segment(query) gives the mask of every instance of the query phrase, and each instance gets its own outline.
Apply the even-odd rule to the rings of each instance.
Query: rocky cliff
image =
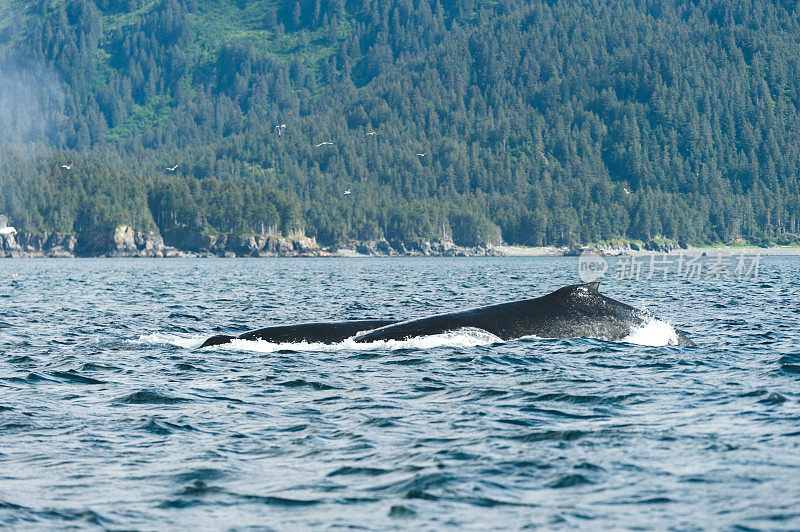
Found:
[[[0,257],[74,257],[77,240],[74,235],[50,232],[43,233],[27,233],[5,234],[0,235]]]
[[[502,255],[497,248],[490,246],[482,246],[471,248],[457,246],[450,241],[431,241],[425,240],[410,242],[379,240],[351,244],[349,247],[341,248],[345,250],[353,250],[357,255],[376,256],[443,256],[447,257],[466,256],[493,256]]]
[[[165,245],[162,237],[153,233],[137,231],[128,226],[120,226],[112,230],[106,231],[84,236],[78,240],[76,247],[76,255],[81,256],[122,257],[141,257],[145,258],[178,257],[183,256],[182,252],[173,247]]]
[[[78,237],[74,235],[58,233],[21,233],[0,235],[0,258],[59,257],[138,257],[147,258],[203,256],[240,257],[263,257],[318,256],[324,253],[312,237],[301,236],[290,239],[275,236],[223,234],[209,235],[196,232],[188,233],[171,245],[166,245],[162,237],[153,233],[137,231],[128,226],[121,226],[111,230]]]
[[[305,257],[318,256],[323,252],[314,238],[301,236],[290,239],[284,237],[264,235],[216,234],[204,234],[193,231],[172,242],[175,246],[182,250],[201,256],[248,257],[284,257],[301,256]]]

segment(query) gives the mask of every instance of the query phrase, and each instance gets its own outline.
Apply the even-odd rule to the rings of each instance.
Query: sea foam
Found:
[[[650,318],[641,326],[633,329],[630,334],[620,341],[646,346],[655,346],[678,345],[678,341],[677,334],[674,328],[668,323],[654,318]]]
[[[379,350],[392,351],[410,349],[428,349],[446,347],[460,348],[503,343],[502,339],[486,331],[475,328],[464,328],[440,334],[411,338],[404,340],[383,340],[371,342],[359,343],[350,338],[338,343],[330,344],[308,342],[276,343],[260,340],[249,340],[235,339],[229,343],[216,346],[217,349],[266,353],[286,351],[300,352],[313,351],[333,352],[338,351],[364,351]],[[678,345],[677,333],[671,325],[663,321],[653,318],[642,325],[632,330],[630,334],[620,341],[646,346]],[[190,349],[199,347],[207,337],[197,335],[190,337],[164,333],[153,333],[139,337],[131,342],[145,344],[167,344]],[[535,336],[526,336],[525,339],[540,339]]]

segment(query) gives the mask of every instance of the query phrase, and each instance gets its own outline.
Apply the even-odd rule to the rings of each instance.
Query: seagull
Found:
[[[179,165],[179,163],[174,166],[170,168],[171,167],[167,167],[166,169],[171,172],[174,172]]]
[[[277,131],[279,137],[281,137],[283,132],[286,128],[287,127],[285,123],[283,124],[282,124],[275,126],[275,128]]]
[[[350,195],[351,193],[351,189],[347,189],[344,191],[344,195]]]
[[[369,136],[373,136],[379,134],[375,131],[372,131],[368,132],[364,135],[365,137]]]
[[[70,170],[72,166],[72,164],[68,165],[64,164],[60,167],[63,168],[67,170]]]
[[[322,142],[318,144],[314,147],[317,148],[326,145],[332,145],[335,143],[331,142]]]
[[[629,195],[633,193],[631,192],[625,188],[623,187],[624,193],[625,191],[626,195]]]
[[[427,154],[427,152],[423,153],[418,153],[415,155],[422,157],[426,156]]]

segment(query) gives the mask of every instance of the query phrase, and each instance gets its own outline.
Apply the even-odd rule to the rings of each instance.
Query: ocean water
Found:
[[[673,328],[660,322],[620,342],[582,338],[562,340],[527,338],[504,342],[480,331],[463,331],[407,341],[357,345],[272,344],[240,341],[200,351],[196,347],[208,336],[291,322],[389,317],[409,318],[536,296],[577,281],[577,258],[378,259],[2,260],[0,270],[0,526],[18,528],[201,529],[517,529],[540,526],[550,529],[800,529],[800,258],[763,257],[758,275],[742,279],[686,278],[677,275],[603,280],[602,293],[649,311],[688,334],[699,348],[665,345]]]

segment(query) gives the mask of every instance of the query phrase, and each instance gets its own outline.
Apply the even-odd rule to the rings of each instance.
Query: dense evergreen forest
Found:
[[[0,208],[19,230],[83,233],[124,224],[169,235],[185,231],[287,234],[303,231],[325,244],[385,238],[407,241],[448,238],[462,245],[504,241],[511,244],[556,245],[661,237],[691,244],[742,241],[761,243],[797,240],[800,201],[800,9],[790,0],[256,0],[0,0]]]

